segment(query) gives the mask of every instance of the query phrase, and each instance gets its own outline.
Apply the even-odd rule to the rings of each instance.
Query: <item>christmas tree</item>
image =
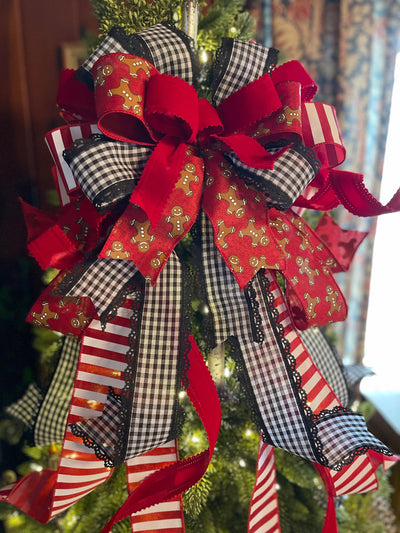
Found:
[[[226,343],[225,378],[222,384],[219,377],[219,394],[222,408],[222,424],[213,458],[204,475],[197,484],[185,491],[183,498],[186,531],[201,532],[245,531],[248,523],[248,509],[256,479],[257,448],[259,441],[260,413],[253,408],[253,414],[249,408],[249,388],[243,377],[242,362],[234,342]],[[68,294],[64,285],[65,294],[59,293],[62,303],[58,305],[66,309],[68,326],[64,326],[65,341],[60,348],[60,336],[39,334],[43,366],[48,369],[54,368],[53,387],[56,380],[58,390],[61,372],[59,370],[60,362],[63,364],[63,375],[65,376],[67,368],[73,379],[66,386],[62,406],[59,403],[57,412],[52,408],[54,413],[62,415],[58,423],[46,428],[45,417],[39,430],[40,413],[44,410],[42,392],[33,387],[29,391],[30,398],[36,398],[38,406],[42,406],[36,421],[37,412],[29,416],[22,401],[21,406],[12,406],[8,413],[19,418],[24,426],[34,431],[34,442],[44,442],[47,437],[46,431],[59,435],[61,442],[74,382],[79,346],[69,335],[75,332],[73,328],[84,329],[94,316],[94,310],[84,293],[82,298]],[[322,481],[311,462],[281,450],[276,450],[277,482],[281,523],[275,526],[275,532],[322,531],[328,499]],[[98,531],[115,514],[133,488],[127,487],[125,464],[116,466],[110,478],[86,496],[60,514],[56,513],[49,524],[42,525],[4,504],[3,515],[8,531]],[[221,52],[216,52],[224,42],[234,47],[232,38],[245,42],[250,38],[254,24],[244,7],[244,2],[226,2],[222,0],[213,3],[207,9],[205,4],[198,24],[197,48],[202,66],[193,70],[198,78],[198,93],[206,98],[215,98],[215,68],[211,65],[223,60]],[[184,225],[194,218],[172,210],[167,221],[171,224],[170,237],[178,238],[174,248],[182,266],[182,276],[187,276],[188,294],[185,303],[191,310],[185,312],[182,320],[206,355],[208,353],[210,366],[214,357],[210,351],[214,344],[210,341],[210,304],[204,292],[204,276],[198,255],[203,252],[196,246],[207,230],[199,219],[191,226],[191,232],[187,232],[183,239],[179,224]],[[86,195],[101,212],[101,220],[90,206],[84,206],[84,200],[79,199],[79,209],[85,209],[87,220],[78,222],[78,229],[82,230],[84,240],[90,237],[90,225],[102,225],[108,229],[99,235],[99,241],[94,240],[79,249],[76,246],[66,251],[62,248],[63,256],[55,260],[45,254],[39,255],[42,265],[56,267],[55,277],[51,282],[46,293],[46,298],[59,291],[65,276],[60,279],[59,271],[70,271],[77,258],[83,260],[79,253],[94,249],[100,254],[99,244],[104,245],[105,256],[112,259],[128,258],[132,251],[122,248],[116,248],[116,243],[123,243],[116,223],[127,208],[125,184],[121,182],[114,191],[110,201],[103,195],[100,200],[89,184],[83,185]],[[101,39],[95,46],[95,51],[109,43],[109,36],[119,42],[131,42],[129,38],[167,20],[168,24],[163,27],[173,32],[183,17],[178,2],[147,2],[145,1],[118,2],[92,0],[96,16],[98,19]],[[256,207],[261,201],[258,191],[271,196],[268,206],[279,212],[288,200],[281,190],[275,200],[270,187],[265,188],[256,171],[248,177],[240,160],[235,159],[234,150],[240,151],[234,140],[225,140],[233,152],[227,150],[226,158],[218,159],[218,167],[229,177],[233,173],[232,164],[237,165],[247,177],[245,188],[254,194],[241,201],[236,197],[237,184],[231,185],[228,191],[232,196],[222,197],[221,191],[217,193],[229,204],[226,212],[240,220],[242,215],[239,209],[253,202]],[[345,500],[337,501],[340,531],[390,531],[382,524],[381,516],[375,512],[378,504],[373,505],[374,495],[348,496]],[[188,399],[192,394],[186,385],[187,394],[183,390],[179,393],[181,408],[176,410],[176,427],[182,425],[182,431],[179,432],[179,453],[181,458],[197,457],[207,448],[207,434],[204,432],[202,416],[195,413]],[[130,285],[125,287],[119,296],[120,301],[108,308],[102,326],[97,331],[107,331],[108,324],[116,319],[117,309],[126,309],[126,302],[122,303],[121,295],[130,298],[129,304],[137,313],[129,317],[132,332],[134,321],[143,320],[141,305],[143,305],[144,288],[137,275],[133,276]],[[57,460],[61,451],[59,444],[51,443],[43,447],[27,447],[24,449],[30,460],[20,467],[19,474],[27,474],[29,471],[57,468]],[[285,115],[285,108],[282,116],[281,102],[271,114],[266,115],[266,120],[257,124],[246,138],[263,139],[270,133],[268,120],[273,113],[275,124],[294,124],[300,120]],[[280,286],[288,294],[292,293],[283,276],[277,275],[277,281],[262,277],[264,269],[275,268],[271,260],[261,266],[260,287],[263,282],[267,288],[262,294],[268,299],[273,293],[279,294]],[[136,210],[131,216],[131,222],[138,219],[137,233],[130,241],[146,252],[153,241],[149,228]],[[200,180],[191,168],[199,164],[191,146],[186,148],[184,163],[187,174],[180,175],[185,183],[181,187],[189,199],[195,195],[185,180],[193,178],[194,184]],[[262,343],[262,329],[258,323],[258,305],[252,283],[242,283],[245,287],[246,300],[254,311],[252,329],[258,343]],[[27,221],[35,219],[42,228],[62,228],[60,219],[55,227],[54,222],[32,208],[24,206]],[[35,307],[31,314],[33,323],[42,321],[42,325],[48,326],[47,321],[58,319],[46,300],[46,306],[39,310]],[[75,125],[78,114],[69,107],[68,97],[79,98],[74,88],[65,100],[65,94],[60,96],[60,107],[64,118]],[[95,86],[102,86],[118,64],[96,64],[95,71],[98,74],[94,81]],[[294,215],[294,228],[301,232],[303,250],[313,245],[301,218]],[[268,158],[276,159],[289,151],[287,144],[275,142],[269,146]],[[271,216],[271,226],[276,228],[275,239],[278,239],[286,229],[285,223],[279,215]],[[79,174],[79,162],[76,163],[76,154],[67,148],[65,157],[75,174]],[[271,310],[271,323],[275,329],[276,339],[288,336]],[[133,59],[135,67],[139,67],[146,77],[154,67],[147,60]],[[131,531],[131,525],[128,517],[114,523],[113,531]],[[94,449],[98,457],[108,460],[104,451],[97,454],[98,448],[94,445],[93,432],[82,439]],[[233,255],[227,257],[231,271],[241,275],[243,270]],[[342,387],[342,393],[348,400],[347,392],[344,391],[347,386],[341,373],[332,380],[338,388]],[[389,490],[387,481],[382,474],[380,496],[385,501],[388,499]],[[268,51],[267,74],[269,75],[275,67],[275,51]],[[249,225],[250,239],[261,237],[260,225]],[[301,266],[308,277],[318,275],[316,269],[310,269],[308,260]],[[105,140],[99,132],[94,132],[89,148]],[[266,261],[265,255],[257,258],[251,247],[250,265],[255,268],[255,262]],[[78,110],[90,116],[91,110],[86,109],[87,96],[82,92],[82,101],[77,102],[84,105]],[[87,429],[79,426],[80,421],[74,423],[76,437],[82,437]],[[328,292],[327,302],[331,306],[329,313],[343,305],[332,301]],[[35,242],[29,250],[35,255],[38,235],[36,231],[30,243]],[[53,239],[56,237],[62,242],[62,247],[67,245],[58,229],[53,231]],[[162,263],[165,261],[161,251],[152,260],[151,265],[154,270],[157,258]],[[309,151],[305,157],[308,162],[309,181],[313,177]],[[75,315],[69,314],[69,306],[78,305],[77,322]],[[162,112],[156,111],[152,125],[155,129],[161,124],[156,116]],[[211,149],[208,145],[202,148],[202,157],[207,158]],[[130,334],[129,346],[135,348],[136,334]],[[325,353],[331,363],[336,360],[329,348]],[[118,58],[114,60],[124,63],[125,57],[117,48]],[[124,131],[118,133],[117,140],[123,142],[126,140]],[[110,234],[115,236],[111,248],[106,248]],[[244,226],[238,236],[243,243],[246,234]],[[104,121],[104,128],[114,127],[114,121]],[[345,412],[340,404],[337,404],[335,414]],[[134,115],[141,116],[142,110],[132,107]],[[117,398],[115,391],[110,393],[107,402]],[[226,227],[225,220],[217,220],[217,226]],[[150,155],[145,148],[142,156],[147,161]],[[306,186],[293,193],[295,200]],[[314,90],[302,80],[309,94]],[[125,108],[129,107],[126,98],[126,90],[120,96],[124,95]],[[313,236],[316,248],[323,245]],[[142,103],[143,97],[138,95],[136,105]],[[323,229],[328,223],[324,219],[320,222]],[[131,75],[140,81],[144,79],[137,74]],[[308,200],[304,196],[301,201],[307,206]],[[295,306],[294,309],[300,315],[301,308]],[[277,185],[272,185],[272,191],[276,193]],[[295,365],[291,357],[290,366],[293,369]],[[158,136],[149,128],[154,139]],[[64,210],[68,224],[71,220]],[[279,260],[273,252],[270,252],[277,262]],[[185,42],[185,38],[179,33],[176,34]],[[117,25],[120,29],[116,32],[112,29]],[[66,352],[70,357],[66,366]],[[179,90],[188,90],[179,84]],[[319,268],[328,268],[320,262]],[[169,130],[168,120],[164,133]],[[370,447],[378,449],[379,443]],[[121,82],[127,83],[126,78],[121,78]],[[269,171],[272,165],[262,169]],[[83,147],[84,141],[79,144],[79,149]],[[71,230],[66,221],[67,232]],[[142,330],[136,329],[138,337]],[[171,130],[176,138],[176,129]],[[340,295],[332,290],[336,298]],[[66,273],[65,278],[68,280],[69,272]],[[287,344],[282,343],[283,351]],[[174,275],[169,279],[172,284]],[[153,271],[148,271],[148,278]],[[190,362],[193,369],[194,360]],[[319,414],[315,411],[314,418]]]

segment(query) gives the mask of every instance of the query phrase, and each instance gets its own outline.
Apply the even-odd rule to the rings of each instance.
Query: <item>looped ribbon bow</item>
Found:
[[[124,53],[112,53],[100,57],[93,67],[96,108],[99,129],[109,139],[134,145],[150,154],[125,210],[116,222],[98,257],[132,261],[147,280],[154,283],[176,245],[193,226],[201,207],[212,222],[217,247],[242,289],[261,268],[280,270],[288,282],[288,299],[296,325],[301,329],[344,319],[347,311],[345,300],[330,271],[337,265],[328,249],[305,222],[288,209],[314,178],[321,166],[324,171],[339,164],[345,155],[333,108],[310,101],[318,88],[299,63],[293,60],[251,81],[213,107],[207,100],[199,98],[193,86],[181,78],[161,73],[145,59]],[[67,159],[79,184],[93,202],[102,205],[97,189],[92,191],[88,181],[87,154],[72,149]],[[325,134],[324,142],[316,142],[312,129],[316,124]]]

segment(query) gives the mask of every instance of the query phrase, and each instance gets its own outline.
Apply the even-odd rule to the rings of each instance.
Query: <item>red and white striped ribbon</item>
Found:
[[[55,163],[56,170],[55,174],[57,189],[59,192],[62,205],[65,205],[65,193],[70,194],[80,189],[69,166],[63,158],[63,151],[71,146],[74,141],[83,138],[87,138],[91,135],[97,133],[101,133],[96,123],[83,123],[75,125],[66,125],[48,132],[45,136],[45,140]],[[60,191],[64,191],[62,197]]]
[[[257,473],[256,480],[250,503],[248,525],[248,533],[280,533],[280,528],[276,476],[274,450],[272,446],[267,444],[260,438],[257,465]]]
[[[302,119],[303,139],[306,146],[311,146],[320,160],[323,168],[332,168],[337,166],[344,161],[346,154],[339,128],[334,107],[330,105],[318,102],[303,104],[302,111]]]
[[[159,503],[141,511],[135,513],[131,515],[132,532],[173,533],[184,533],[184,524],[182,502],[181,496],[179,495],[166,502]],[[128,488],[128,492],[132,493],[148,475],[169,465],[178,461],[177,441],[173,440],[163,445],[153,449],[137,457],[131,459],[126,462]]]

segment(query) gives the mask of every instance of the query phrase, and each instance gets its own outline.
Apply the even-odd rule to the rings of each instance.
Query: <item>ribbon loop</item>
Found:
[[[189,143],[195,142],[199,124],[198,101],[197,93],[193,86],[181,79],[173,76],[162,74],[158,74],[152,76],[149,80],[147,87],[145,113],[145,120],[151,127],[159,133],[183,139]]]

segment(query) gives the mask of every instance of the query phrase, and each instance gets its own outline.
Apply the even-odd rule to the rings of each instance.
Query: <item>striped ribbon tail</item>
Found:
[[[159,503],[141,511],[134,513],[130,516],[132,528],[132,532],[137,532],[150,531],[153,533],[184,533],[184,524],[182,502],[181,494],[167,501]],[[131,494],[141,483],[145,478],[151,474],[178,461],[177,440],[174,440],[147,452],[137,457],[130,459],[126,462],[128,492]]]
[[[60,198],[63,202],[63,206],[69,203],[69,195],[80,190],[73,174],[70,168],[64,159],[63,154],[64,150],[68,149],[76,140],[89,137],[94,134],[100,134],[100,131],[95,123],[83,123],[75,125],[66,125],[48,132],[45,136],[45,140],[55,164],[54,176],[57,177],[56,183]]]
[[[323,103],[314,102],[302,104],[302,114],[303,139],[306,146],[312,146],[319,160],[323,169],[335,167],[344,161],[346,152],[343,143],[337,121],[336,114],[334,107]]]
[[[257,473],[256,480],[250,503],[248,525],[248,533],[280,533],[279,509],[276,482],[276,472],[275,465],[274,450],[272,446],[266,443],[260,438],[257,463]]]

